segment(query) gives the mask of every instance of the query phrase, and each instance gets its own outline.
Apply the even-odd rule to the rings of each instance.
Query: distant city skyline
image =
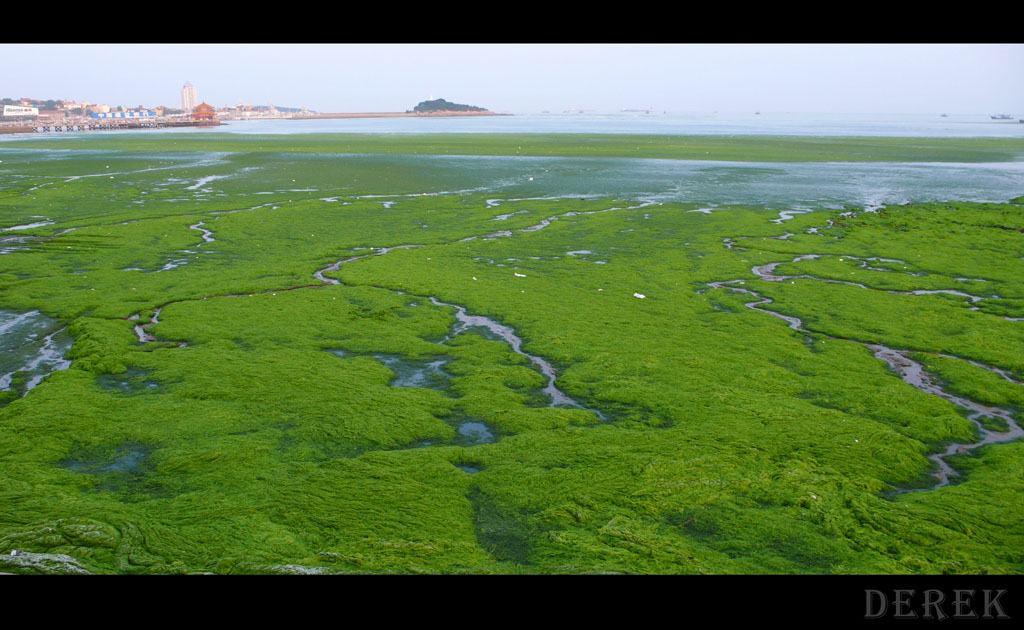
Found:
[[[575,110],[610,111],[631,108],[676,112],[771,112],[1024,114],[1024,45],[1016,44],[610,44],[331,44],[325,45],[259,44],[0,44],[0,55],[17,61],[0,67],[0,96],[13,98],[64,99],[114,105],[175,107],[183,103],[181,89],[187,81],[202,94],[201,100],[219,108],[243,103],[300,107],[325,112],[404,111],[431,96],[508,113]]]

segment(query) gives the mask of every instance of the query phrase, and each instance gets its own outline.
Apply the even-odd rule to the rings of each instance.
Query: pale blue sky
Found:
[[[1016,44],[690,45],[476,44],[433,45],[375,44],[292,45],[288,44],[153,45],[143,44],[0,44],[0,96],[82,100],[113,105],[180,106],[180,89],[187,80],[197,87],[199,99],[216,106],[245,103],[291,106],[331,112],[403,111],[432,96],[511,113],[559,112],[570,108],[606,111],[644,107],[673,112],[775,112],[1024,114],[1024,45]]]

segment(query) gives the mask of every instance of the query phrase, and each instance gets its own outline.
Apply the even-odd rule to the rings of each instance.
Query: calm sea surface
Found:
[[[335,133],[566,133],[762,135],[961,137],[1024,137],[1024,125],[1014,120],[992,120],[988,113],[971,115],[953,114],[943,117],[939,111],[933,114],[872,114],[744,113],[675,113],[653,112],[599,114],[559,113],[486,117],[396,118],[230,121],[214,130],[218,132],[250,134]],[[173,128],[165,130],[128,131],[103,133],[203,133],[211,130]],[[18,137],[41,137],[37,134],[14,134],[0,137],[0,142]]]
[[[569,133],[759,135],[886,136],[965,137],[1024,137],[1024,123],[992,120],[988,114],[971,115],[911,114],[797,114],[793,113],[729,114],[672,114],[659,112],[648,114],[621,113],[613,114],[537,114],[494,117],[394,118],[300,120],[231,121],[216,129],[224,132],[252,134],[327,133]]]

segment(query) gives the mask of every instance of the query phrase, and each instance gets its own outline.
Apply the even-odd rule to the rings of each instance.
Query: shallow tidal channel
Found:
[[[67,369],[71,362],[63,358],[74,341],[59,322],[36,311],[21,312],[8,310],[0,310],[0,391],[18,390],[23,394],[34,388],[45,378],[54,371]]]

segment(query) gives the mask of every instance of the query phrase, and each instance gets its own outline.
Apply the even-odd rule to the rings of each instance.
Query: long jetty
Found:
[[[29,124],[5,126],[0,124],[0,134],[25,133],[39,133],[96,131],[163,128],[172,127],[204,127],[221,125],[220,121],[162,120],[104,119],[100,120],[52,122],[33,122]]]
[[[478,111],[452,111],[445,110],[432,112],[417,112],[413,111],[399,112],[364,112],[340,113],[294,114],[288,118],[292,120],[325,119],[375,118],[414,117],[452,117],[475,116],[507,116],[511,114],[496,113],[488,110]]]

